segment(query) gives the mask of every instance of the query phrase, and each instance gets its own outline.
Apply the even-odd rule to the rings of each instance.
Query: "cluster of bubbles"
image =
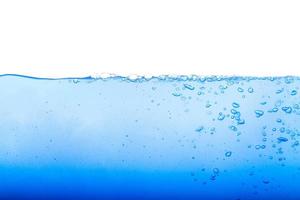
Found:
[[[300,131],[300,104],[299,87],[300,82],[297,77],[279,77],[277,78],[241,78],[223,79],[213,78],[218,83],[206,79],[205,83],[198,81],[191,81],[187,83],[183,83],[181,89],[179,86],[171,95],[182,98],[180,100],[191,100],[194,95],[198,95],[198,99],[206,102],[202,110],[210,108],[215,104],[223,105],[224,109],[218,112],[216,117],[207,113],[207,117],[211,117],[213,122],[214,120],[226,123],[229,131],[234,132],[238,136],[242,134],[251,134],[256,137],[259,133],[252,132],[252,126],[256,131],[256,126],[261,126],[261,143],[254,143],[244,146],[247,148],[256,150],[258,157],[265,159],[274,160],[276,155],[278,160],[284,168],[287,158],[284,154],[285,151],[290,152],[289,156],[294,156],[298,154],[298,150],[296,149],[299,145]],[[220,174],[220,169],[214,168],[210,180],[215,180]],[[230,150],[226,150],[224,156],[227,159],[231,158],[234,159],[234,152]],[[219,129],[215,128],[214,132],[218,134],[227,134],[224,128]],[[199,133],[203,133],[205,129],[205,124],[194,130]],[[270,180],[263,179],[262,184],[269,184]],[[277,151],[269,150],[265,151],[269,146]],[[213,98],[220,102],[212,102]],[[217,110],[213,110],[208,113],[213,113]],[[288,143],[290,145],[283,145]],[[213,82],[213,84],[208,83]]]

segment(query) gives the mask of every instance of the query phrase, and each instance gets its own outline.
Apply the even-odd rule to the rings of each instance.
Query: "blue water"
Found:
[[[15,75],[1,75],[0,83],[0,199],[179,199],[300,199],[300,156],[299,152],[300,128],[300,77],[208,77],[186,76],[170,77],[166,76],[147,78],[141,77],[130,79],[125,77],[44,79]]]

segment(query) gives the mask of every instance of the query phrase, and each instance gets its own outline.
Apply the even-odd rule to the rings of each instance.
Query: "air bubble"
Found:
[[[231,151],[227,151],[225,154],[226,157],[229,157],[233,154],[232,153]]]
[[[244,89],[240,87],[239,88],[238,86],[237,91],[241,93],[242,92],[244,92]]]
[[[282,110],[286,113],[290,114],[292,112],[292,108],[288,106],[284,107],[282,107]]]
[[[287,138],[283,137],[279,137],[277,138],[278,142],[287,142],[289,140]]]
[[[269,184],[271,182],[268,180],[263,180],[264,185],[265,184]]]
[[[221,112],[220,112],[218,118],[218,120],[222,121],[223,119],[224,121],[225,115]]]
[[[232,106],[235,108],[239,108],[240,106],[238,103],[234,102],[233,101]]]
[[[214,174],[219,174],[219,170],[220,171],[218,168],[214,168],[213,171]]]
[[[245,120],[244,119],[240,119],[236,122],[240,125],[245,124]]]
[[[237,131],[237,127],[236,127],[233,125],[229,126],[229,127],[231,130],[236,132]]]
[[[285,131],[285,128],[283,127],[282,127],[278,130],[282,133],[286,132]]]
[[[256,110],[255,113],[257,118],[258,118],[264,115],[264,111],[260,110]]]
[[[296,90],[292,90],[290,94],[293,96],[294,96],[298,93],[297,92]]]
[[[179,93],[172,93],[173,96],[178,97],[182,95]]]
[[[255,90],[251,87],[249,87],[248,90],[249,93],[253,93],[254,91]]]
[[[203,126],[200,127],[195,130],[195,131],[200,133],[201,132],[205,129],[204,128]]]
[[[194,90],[196,88],[193,86],[188,84],[184,84],[184,88],[191,90]]]

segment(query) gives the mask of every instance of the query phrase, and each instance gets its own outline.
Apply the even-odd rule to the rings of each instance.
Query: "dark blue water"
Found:
[[[300,156],[299,152],[300,126],[300,77],[269,77],[265,78],[245,77],[207,77],[187,76],[171,77],[165,76],[148,78],[141,77],[133,80],[124,77],[47,79],[27,77],[15,75],[1,75],[0,83],[0,199],[155,199],[300,199]]]

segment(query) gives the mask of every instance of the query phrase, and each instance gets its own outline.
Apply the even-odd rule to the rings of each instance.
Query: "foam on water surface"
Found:
[[[300,98],[299,93],[300,81],[299,77],[210,77],[188,76],[128,77],[116,76],[54,79],[29,77],[20,75],[0,75],[0,82],[0,197],[31,198],[83,198],[162,199],[170,198],[177,199],[282,199],[299,199],[300,169],[299,141],[300,137]]]

